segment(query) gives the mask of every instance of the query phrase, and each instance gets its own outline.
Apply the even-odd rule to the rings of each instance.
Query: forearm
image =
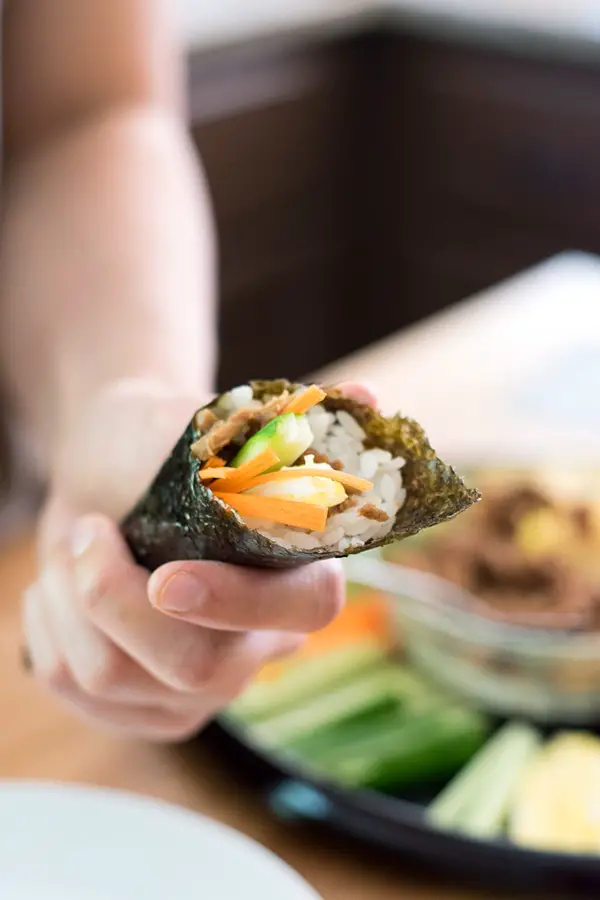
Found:
[[[183,129],[167,115],[142,110],[114,111],[65,135],[7,173],[1,259],[0,338],[8,383],[24,417],[38,440],[51,447],[57,435],[74,421],[90,396],[110,381],[128,377],[150,377],[176,389],[206,391],[212,382],[213,353],[214,275],[212,223],[205,189]]]

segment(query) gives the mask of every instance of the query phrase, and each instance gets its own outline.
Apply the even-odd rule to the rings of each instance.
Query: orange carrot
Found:
[[[218,456],[212,456],[204,463],[203,469],[212,468],[218,468],[225,467],[225,460]]]
[[[271,663],[267,663],[257,674],[254,679],[254,683],[269,682],[275,681],[286,672],[288,660],[284,661],[278,660]],[[298,652],[291,657],[294,659],[298,653]]]
[[[304,649],[304,653],[317,653],[326,652],[344,644],[352,643],[369,638],[386,643],[390,640],[392,632],[388,605],[381,595],[377,594],[371,599],[347,605],[339,616],[328,626],[322,630],[309,635]]]
[[[233,474],[226,477],[219,485],[219,490],[231,493],[237,493],[245,488],[246,483],[280,462],[279,457],[271,448],[267,448],[259,454],[234,470]]]
[[[327,396],[325,392],[315,384],[295,394],[284,409],[283,414],[291,413],[298,414],[303,414],[320,402]]]
[[[237,469],[231,467],[221,466],[223,467],[207,468],[209,467],[203,468],[199,473],[200,480],[224,479],[230,475],[237,472]]]
[[[235,493],[228,493],[220,490],[213,494],[241,515],[280,523],[286,525],[321,532],[325,530],[327,518],[327,509],[307,503]]]
[[[375,640],[385,649],[391,645],[394,635],[389,608],[381,593],[368,591],[365,599],[347,605],[332,623],[320,631],[310,634],[300,649],[295,652],[291,658],[272,662],[263,667],[256,678],[257,682],[274,681],[281,677],[290,666],[309,658],[330,652],[347,645],[367,640]]]
[[[283,481],[295,478],[305,477],[320,477],[327,478],[340,483],[351,489],[361,492],[369,492],[373,487],[373,483],[344,472],[332,469],[321,469],[317,467],[295,467],[261,475],[256,477],[245,486],[244,491],[267,483]]]

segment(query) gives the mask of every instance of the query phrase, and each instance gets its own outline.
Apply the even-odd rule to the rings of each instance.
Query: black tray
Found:
[[[299,766],[295,766],[256,746],[244,732],[228,721],[221,720],[212,725],[201,737],[218,749],[219,756],[234,767],[236,775],[245,779],[262,795],[273,813],[283,819],[294,819],[317,823],[393,854],[396,860],[400,855],[426,865],[428,871],[501,890],[515,890],[561,898],[600,898],[600,857],[528,851],[500,841],[480,841],[443,832],[427,824],[422,805],[372,791],[347,790],[318,779]]]

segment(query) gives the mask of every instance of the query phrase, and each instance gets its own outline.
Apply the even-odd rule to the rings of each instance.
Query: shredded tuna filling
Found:
[[[371,503],[363,505],[359,510],[359,515],[372,521],[385,522],[389,520],[389,515],[383,510]]]
[[[240,444],[251,435],[252,430],[257,431],[280,414],[289,400],[289,393],[286,389],[281,395],[272,398],[263,405],[243,407],[235,411],[226,419],[220,419],[210,410],[203,411],[201,421],[196,423],[200,430],[207,432],[191,446],[191,453],[203,462],[216,455],[235,440],[240,438]]]
[[[343,471],[343,464],[338,460],[332,460],[325,454],[311,448],[306,455],[309,455],[313,457],[315,463],[320,464],[324,463],[330,465],[334,470]]]
[[[344,502],[330,510],[329,513],[330,515],[344,512],[357,506],[358,502],[356,496],[348,496]]]

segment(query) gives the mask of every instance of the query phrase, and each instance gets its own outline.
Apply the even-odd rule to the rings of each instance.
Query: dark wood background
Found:
[[[563,249],[600,250],[600,68],[486,49],[465,43],[427,39],[384,28],[337,39],[272,45],[254,42],[246,48],[192,56],[189,67],[192,132],[207,171],[215,205],[220,245],[220,388],[251,377],[298,376],[396,330]]]

